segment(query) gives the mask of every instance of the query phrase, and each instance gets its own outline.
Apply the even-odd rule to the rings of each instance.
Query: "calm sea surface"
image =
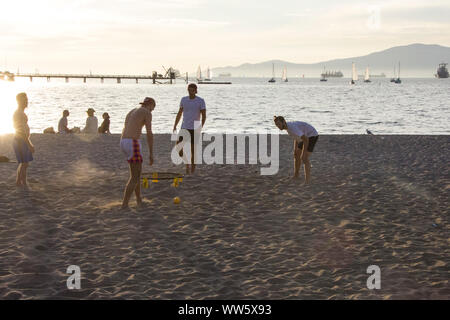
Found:
[[[277,82],[271,85],[266,79],[250,78],[231,78],[233,85],[199,85],[198,95],[205,99],[207,107],[207,122],[205,128],[205,132],[236,132],[247,133],[265,130],[277,130],[272,122],[273,115],[283,115],[288,121],[299,120],[308,122],[315,126],[320,134],[364,134],[367,128],[377,134],[450,134],[450,79],[403,79],[403,84],[393,84],[386,78],[373,79],[371,84],[360,81],[355,85],[350,85],[348,79],[330,79],[326,82],[321,82],[317,79],[291,78],[288,83]],[[49,83],[44,79],[34,79],[31,84],[28,79],[17,79],[14,83],[0,81],[0,133],[13,132],[11,119],[15,106],[15,95],[23,90],[28,94],[30,102],[28,111],[29,121],[32,132],[41,132],[45,128],[52,126],[56,129],[63,109],[70,109],[69,127],[77,126],[84,127],[86,111],[89,107],[94,108],[100,124],[102,112],[108,112],[111,117],[111,133],[120,133],[126,113],[133,108],[147,96],[154,97],[157,103],[153,118],[153,128],[155,133],[171,133],[181,97],[187,95],[186,84],[180,79],[173,85],[166,84],[154,85],[147,81],[142,81],[137,85],[134,80],[127,81],[123,79],[121,85],[112,80],[102,83],[94,79],[85,84],[79,80],[71,79],[69,84],[59,80],[53,80]]]

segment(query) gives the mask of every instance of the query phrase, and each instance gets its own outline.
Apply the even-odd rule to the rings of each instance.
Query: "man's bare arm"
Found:
[[[153,163],[153,136],[151,123],[152,119],[152,115],[150,114],[147,118],[145,123],[147,135],[147,142],[149,150],[149,164],[152,165]]]
[[[206,121],[206,109],[202,109],[204,110],[201,110],[202,120],[202,127],[203,127]]]
[[[182,115],[183,111],[183,107],[180,107],[179,111],[178,112],[176,117],[175,122],[173,129],[173,131],[176,131],[177,126]]]

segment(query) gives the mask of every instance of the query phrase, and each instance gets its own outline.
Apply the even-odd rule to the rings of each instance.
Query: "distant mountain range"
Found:
[[[444,62],[450,63],[450,47],[437,45],[415,44],[410,45],[393,47],[379,52],[376,52],[363,56],[332,60],[311,64],[300,64],[277,60],[272,60],[254,64],[246,63],[239,66],[232,66],[213,68],[212,71],[214,77],[228,73],[235,77],[271,77],[272,73],[272,63],[275,63],[275,69],[276,77],[281,77],[283,66],[287,67],[288,77],[301,77],[303,74],[306,77],[319,77],[324,68],[331,71],[336,70],[342,71],[345,77],[351,77],[351,66],[354,61],[359,74],[363,74],[366,67],[369,66],[371,74],[376,74],[385,73],[388,78],[393,76],[394,65],[401,63],[401,77],[434,77],[439,63]]]

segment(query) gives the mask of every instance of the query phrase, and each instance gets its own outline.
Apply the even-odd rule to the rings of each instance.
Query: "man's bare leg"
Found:
[[[311,152],[307,152],[307,155],[305,160],[304,161],[304,166],[305,180],[305,184],[310,184],[310,176],[311,166],[309,158],[311,154]]]
[[[22,186],[22,164],[21,162],[18,166],[16,174],[16,186],[18,186],[18,187]]]
[[[301,156],[301,150],[298,148],[296,148],[294,158],[294,179],[295,179],[299,178],[299,171],[302,163]]]
[[[140,179],[141,177],[142,165],[141,165],[138,170],[139,171],[138,174],[139,178],[138,179],[138,183],[136,185],[135,189],[135,193],[137,204],[139,207],[142,206],[141,189]]]
[[[195,144],[192,144],[191,149],[191,174],[193,174],[195,170],[195,165],[196,167],[195,162]]]
[[[131,195],[136,189],[136,185],[140,183],[140,176],[142,165],[142,163],[131,163],[129,164],[130,170],[130,177],[128,181],[127,185],[125,189],[123,202],[122,205],[122,209],[124,209],[128,207],[129,202]]]
[[[21,182],[23,186],[27,186],[27,169],[29,165],[29,163],[22,163],[22,177]]]

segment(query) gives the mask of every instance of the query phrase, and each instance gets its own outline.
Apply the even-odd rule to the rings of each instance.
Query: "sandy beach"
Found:
[[[121,212],[120,207],[124,186],[128,177],[127,164],[119,148],[120,135],[53,135],[33,134],[31,138],[37,150],[29,170],[30,190],[17,189],[14,184],[16,163],[0,163],[0,299],[405,299],[450,299],[449,243],[450,136],[322,135],[312,157],[313,184],[305,187],[290,178],[293,170],[292,141],[287,135],[280,136],[280,170],[276,176],[260,176],[260,165],[200,165],[195,175],[186,177],[177,189],[168,181],[159,181],[142,190],[146,207],[139,210],[132,197],[130,210]],[[155,135],[155,165],[151,168],[144,162],[144,171],[184,171],[183,166],[174,166],[170,160],[171,143],[169,135]],[[67,290],[68,265],[78,265],[81,269],[81,290]],[[378,265],[381,270],[381,290],[369,290],[366,285],[369,265]],[[1,135],[0,154],[16,160],[11,144],[12,135]],[[171,200],[177,195],[182,202],[177,205]],[[148,159],[148,151],[144,142],[144,159]]]

